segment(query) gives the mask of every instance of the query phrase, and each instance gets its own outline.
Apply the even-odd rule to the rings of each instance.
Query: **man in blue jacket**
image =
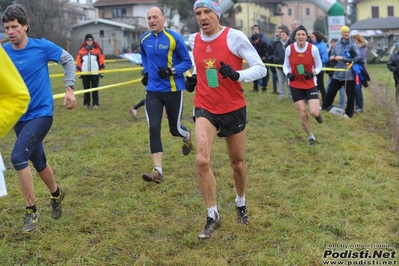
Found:
[[[183,74],[192,67],[192,62],[187,48],[181,36],[175,32],[165,28],[166,17],[163,10],[158,7],[152,7],[147,14],[147,18],[150,31],[143,34],[140,38],[140,51],[142,58],[144,76],[141,81],[146,88],[145,106],[147,121],[149,126],[150,146],[154,167],[152,171],[141,175],[145,181],[159,183],[163,182],[162,161],[163,151],[161,139],[161,125],[163,109],[166,106],[170,133],[174,136],[183,138],[183,144],[182,151],[183,155],[187,155],[192,151],[191,135],[189,130],[181,124],[181,120],[183,109],[183,91],[185,88],[185,78]]]
[[[355,80],[355,73],[350,69],[347,71],[335,71],[332,77],[331,82],[328,88],[326,97],[325,101],[322,106],[322,110],[329,110],[332,106],[336,95],[342,86],[345,86],[345,89],[347,97],[347,105],[345,111],[344,117],[349,118],[353,117],[354,110]],[[347,68],[347,63],[349,64],[353,62],[356,63],[360,61],[359,54],[359,50],[357,45],[350,36],[350,29],[346,26],[341,26],[341,40],[337,42],[333,49],[329,60],[335,63],[335,68],[343,69]]]

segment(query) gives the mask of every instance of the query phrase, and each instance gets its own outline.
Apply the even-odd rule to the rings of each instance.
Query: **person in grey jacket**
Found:
[[[395,82],[396,96],[396,100],[398,103],[399,85],[399,42],[398,42],[395,44],[396,48],[396,52],[391,55],[388,62],[387,63],[387,68],[393,73],[393,77]]]
[[[285,57],[285,50],[286,48],[289,44],[289,39],[288,35],[289,35],[288,29],[283,28],[280,33],[280,41],[276,42],[272,57],[274,63],[279,65],[283,65]],[[279,89],[279,98],[282,99],[286,98],[286,87],[288,91],[288,97],[291,98],[291,94],[290,90],[288,86],[288,81],[286,76],[283,71],[282,67],[276,67],[276,72],[278,77]]]
[[[345,111],[344,117],[349,118],[353,117],[354,109],[355,83],[355,73],[350,69],[347,71],[335,71],[332,77],[332,79],[327,91],[326,99],[322,106],[322,110],[327,110],[331,109],[333,103],[336,95],[342,86],[345,86],[345,89],[347,97],[347,105]],[[346,26],[341,26],[341,34],[342,38],[335,46],[330,56],[329,60],[336,64],[335,68],[343,69],[347,69],[347,63],[349,64],[353,62],[356,63],[360,60],[359,54],[359,49],[357,45],[350,37],[350,29]]]

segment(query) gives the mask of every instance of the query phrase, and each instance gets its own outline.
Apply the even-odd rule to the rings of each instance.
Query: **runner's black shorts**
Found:
[[[198,117],[203,117],[210,121],[210,122],[218,131],[217,135],[220,137],[227,137],[239,133],[245,129],[247,122],[248,124],[247,118],[246,105],[244,107],[226,114],[214,114],[202,108],[194,108],[193,113],[194,119]]]

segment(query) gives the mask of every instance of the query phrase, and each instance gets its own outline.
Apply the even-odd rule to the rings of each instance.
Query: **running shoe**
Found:
[[[308,140],[308,146],[313,146],[315,143],[315,139],[311,138]]]
[[[241,206],[243,207],[236,207],[237,215],[237,223],[246,225],[247,224],[249,223],[249,219],[248,214],[246,208],[246,206]]]
[[[66,190],[64,188],[60,187],[59,186],[60,191],[60,195],[56,198],[51,196],[51,200],[50,202],[52,209],[51,217],[55,219],[57,219],[61,216],[62,212],[61,202],[63,201],[66,194]]]
[[[138,110],[134,109],[134,107],[131,107],[129,111],[134,120],[137,120],[137,111]]]
[[[183,142],[182,151],[183,155],[187,156],[188,155],[189,155],[193,147],[191,140],[191,133],[190,136],[189,140],[185,141],[184,142],[184,138],[183,140],[184,144]]]
[[[218,216],[214,219],[209,217],[207,217],[207,221],[203,230],[199,233],[198,238],[201,239],[206,239],[210,238],[215,230],[221,226],[221,220],[218,214],[217,213],[214,215]]]
[[[144,173],[142,176],[143,180],[147,181],[148,182],[162,183],[164,180],[164,179],[163,175],[158,172],[157,170],[153,169],[152,172],[148,173]]]
[[[319,124],[323,123],[323,118],[320,113],[318,117],[315,117],[316,120]]]
[[[22,228],[22,234],[26,235],[36,230],[37,225],[39,220],[39,216],[38,212],[34,213],[33,210],[29,209],[27,209],[26,212],[24,219],[24,224]]]

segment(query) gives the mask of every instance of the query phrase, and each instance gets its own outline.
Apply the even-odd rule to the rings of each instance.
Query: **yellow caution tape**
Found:
[[[141,81],[141,79],[135,79],[135,80],[109,85],[104,86],[90,89],[75,91],[74,92],[75,96],[76,95],[82,94],[94,91],[102,90],[112,88],[130,84],[137,83]],[[57,99],[62,98],[65,96],[65,93],[59,93],[61,94],[57,94],[53,95],[53,99]]]

